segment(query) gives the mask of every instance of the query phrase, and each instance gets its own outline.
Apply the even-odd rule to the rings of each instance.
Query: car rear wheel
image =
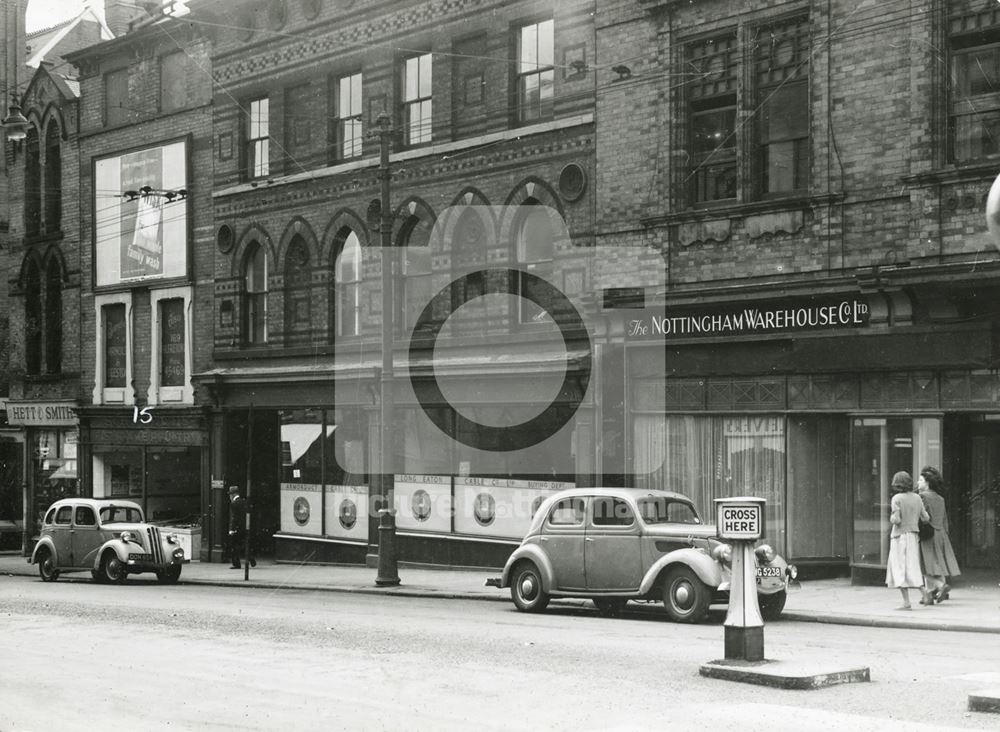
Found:
[[[779,619],[785,605],[786,599],[786,590],[768,595],[762,594],[758,594],[759,609],[764,620],[770,621]]]
[[[600,614],[605,617],[618,617],[622,614],[626,607],[628,602],[628,598],[614,597],[594,597],[592,600]]]
[[[517,565],[514,570],[511,586],[511,593],[512,599],[517,609],[523,612],[541,612],[547,605],[550,598],[543,590],[540,573],[535,565],[530,562],[524,562]]]
[[[697,576],[694,571],[686,566],[672,568],[666,575],[663,585],[663,599],[665,611],[672,621],[686,623],[696,623],[702,620],[707,613],[711,599],[711,591]]]
[[[112,550],[106,553],[102,559],[100,570],[102,580],[109,583],[124,583],[126,576],[126,572],[124,566],[118,557]]]
[[[165,570],[156,572],[157,580],[162,584],[173,584],[177,582],[181,574],[182,567],[179,565],[173,565]]]
[[[53,556],[51,550],[47,548],[39,549],[38,560],[38,566],[40,578],[46,582],[51,582],[58,579],[59,573]]]

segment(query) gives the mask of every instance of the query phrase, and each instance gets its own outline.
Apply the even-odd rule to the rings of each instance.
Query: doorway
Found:
[[[959,503],[961,515],[965,518],[962,537],[965,548],[964,564],[971,568],[995,568],[1000,562],[1000,522],[998,515],[1000,504],[1000,422],[983,422],[972,425],[969,442],[969,461],[968,492],[955,494],[955,500]],[[956,533],[957,526],[951,530]]]

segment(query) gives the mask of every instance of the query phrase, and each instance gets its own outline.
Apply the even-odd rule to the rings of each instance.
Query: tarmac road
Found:
[[[30,577],[3,577],[0,588],[0,730],[22,732],[116,729],[225,730],[565,729],[776,730],[997,729],[999,716],[965,712],[968,691],[1000,683],[1000,639],[996,635],[778,622],[766,626],[767,657],[779,659],[823,659],[871,666],[872,682],[810,691],[786,691],[701,678],[698,666],[723,655],[721,625],[676,626],[653,614],[606,620],[588,609],[563,607],[538,615],[522,615],[505,603],[287,590],[243,589],[194,585],[165,587],[134,577],[125,587],[66,582],[46,584]]]

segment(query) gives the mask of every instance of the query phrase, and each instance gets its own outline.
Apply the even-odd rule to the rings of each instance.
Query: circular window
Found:
[[[576,201],[582,196],[586,186],[586,176],[585,172],[581,166],[574,163],[565,166],[560,173],[558,185],[560,193],[565,200],[570,201]]]
[[[413,515],[418,521],[425,521],[430,517],[431,511],[431,499],[427,491],[423,489],[418,489],[413,495],[411,502],[411,507]]]
[[[295,499],[293,506],[293,516],[295,521],[299,526],[303,526],[307,524],[309,520],[311,511],[309,501],[305,498],[300,496]]]
[[[318,15],[321,9],[321,0],[302,0],[301,4],[303,15],[309,20],[315,19]]]
[[[494,521],[496,508],[495,501],[492,495],[485,493],[480,493],[476,498],[474,504],[474,516],[477,522],[483,526],[488,526]]]
[[[227,254],[232,250],[235,240],[234,232],[230,226],[223,224],[225,225],[220,226],[217,233],[217,246],[219,251],[223,254]]]
[[[350,530],[355,526],[357,519],[357,507],[353,500],[348,499],[344,499],[340,504],[338,511],[340,524],[345,529]]]

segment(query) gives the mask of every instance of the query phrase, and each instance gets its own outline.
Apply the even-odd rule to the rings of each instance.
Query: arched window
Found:
[[[402,284],[403,291],[400,303],[399,332],[408,332],[416,323],[423,309],[431,299],[431,259],[430,236],[434,222],[426,216],[411,215],[404,224],[399,236],[399,241],[403,247],[401,254]]]
[[[552,265],[555,247],[554,242],[556,229],[552,217],[559,215],[552,209],[542,205],[535,199],[529,198],[522,205],[517,228],[516,255],[520,269],[545,280],[552,276]],[[536,288],[531,279],[521,275],[518,284],[519,319],[521,323],[539,322],[549,320],[550,316],[545,308],[526,298],[526,294],[540,294],[535,292]]]
[[[24,189],[25,200],[24,217],[25,235],[30,236],[37,236],[41,231],[41,218],[42,180],[40,162],[40,151],[38,130],[32,125],[28,129],[25,144],[25,169]]]
[[[486,282],[481,272],[487,266],[487,235],[486,224],[481,215],[484,208],[465,207],[460,213],[453,232],[451,257],[452,267],[452,281],[457,283],[452,290],[452,312],[462,306],[464,315],[458,322],[467,323],[473,326],[486,315],[486,299],[480,296],[485,292]]]
[[[290,243],[286,258],[284,286],[285,341],[289,344],[309,342],[312,324],[310,283],[311,277],[308,248],[304,239],[296,234]]]
[[[38,265],[32,258],[26,264],[24,279],[25,368],[28,375],[36,375],[41,372],[42,356],[42,322],[41,277]]]
[[[360,335],[361,265],[362,261],[360,240],[355,232],[345,228],[337,238],[341,242],[334,269],[334,296],[332,300],[334,311],[335,333],[337,337]]]
[[[59,373],[61,369],[62,327],[63,318],[62,305],[62,285],[61,268],[57,259],[53,256],[48,265],[46,271],[45,296],[45,325],[44,329],[46,372],[51,373]]]
[[[267,343],[267,310],[268,272],[266,250],[259,242],[255,241],[250,244],[244,259],[243,336],[244,343],[250,345]]]
[[[49,122],[46,132],[45,148],[44,193],[44,220],[46,233],[54,233],[61,230],[62,193],[62,179],[60,129],[57,121],[54,119]]]

